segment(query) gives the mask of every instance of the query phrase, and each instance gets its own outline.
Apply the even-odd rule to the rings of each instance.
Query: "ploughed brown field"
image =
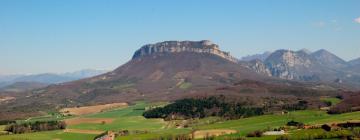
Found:
[[[193,136],[191,137],[194,137],[196,139],[200,139],[205,138],[211,136],[218,136],[228,134],[238,133],[237,132],[236,130],[226,129],[215,129],[213,130],[199,130],[192,133]]]
[[[75,115],[81,115],[97,113],[107,110],[108,110],[116,108],[121,108],[128,107],[128,104],[126,103],[113,103],[111,104],[99,105],[89,106],[81,107],[65,108],[60,110],[60,112],[66,115],[68,114]]]
[[[4,97],[0,97],[0,103],[3,102],[15,99],[15,97],[6,96]]]

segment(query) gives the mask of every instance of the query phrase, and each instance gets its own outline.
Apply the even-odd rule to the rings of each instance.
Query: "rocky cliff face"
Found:
[[[133,60],[134,59],[144,56],[163,53],[171,53],[188,52],[201,53],[212,54],[233,62],[237,62],[236,58],[230,55],[230,53],[226,52],[220,50],[218,45],[213,43],[212,42],[207,40],[202,40],[204,41],[167,41],[154,44],[149,44],[142,47],[138,50],[137,50],[133,56]]]
[[[283,79],[292,80],[315,81],[319,80],[319,76],[318,78],[317,74],[320,70],[321,72],[321,67],[318,67],[319,63],[311,56],[307,53],[303,51],[278,50],[267,57],[264,61],[258,60],[254,60],[249,62],[249,66],[248,67],[258,73],[261,73],[270,76],[277,77]]]
[[[258,73],[264,74],[268,76],[272,76],[272,74],[270,70],[261,60],[257,59],[255,60],[253,60],[249,62],[250,64],[250,66],[247,66],[251,69]]]
[[[307,54],[300,51],[299,52],[295,52],[286,50],[278,50],[272,54],[265,60],[265,64],[270,71],[271,71],[272,75],[283,79],[287,79],[291,80],[296,79],[309,80],[312,78],[312,74],[308,72],[311,69],[316,65],[312,58]]]

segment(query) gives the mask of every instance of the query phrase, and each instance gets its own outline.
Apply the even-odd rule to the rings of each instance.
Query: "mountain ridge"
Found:
[[[51,85],[47,87],[21,93],[27,97],[16,94],[16,99],[12,100],[5,104],[0,104],[0,118],[13,110],[28,106],[32,106],[32,112],[43,111],[49,109],[68,107],[102,104],[120,102],[125,102],[132,103],[136,101],[171,101],[189,96],[207,95],[226,94],[228,88],[241,83],[241,88],[231,89],[231,94],[238,96],[242,95],[247,96],[302,96],[303,91],[310,92],[305,95],[310,96],[314,93],[320,93],[329,91],[334,92],[338,89],[347,89],[343,84],[347,84],[348,79],[338,79],[345,77],[343,73],[338,74],[331,70],[326,71],[320,66],[315,58],[303,51],[296,52],[287,50],[280,50],[273,53],[267,58],[265,63],[260,60],[254,61],[257,65],[252,65],[252,62],[235,61],[228,59],[230,55],[226,57],[220,54],[224,54],[217,45],[206,41],[190,41],[180,42],[176,41],[168,42],[165,41],[151,45],[145,45],[135,52],[131,60],[112,71],[96,76],[69,82]],[[314,73],[306,73],[313,68],[317,68]],[[270,89],[262,89],[261,85],[268,85]],[[10,96],[13,93],[0,93],[0,95]],[[296,89],[296,95],[292,94],[292,89]],[[258,80],[266,84],[256,84]],[[324,83],[321,78],[327,78]],[[333,83],[334,79],[339,83]],[[168,45],[163,47],[164,43]],[[331,77],[326,75],[330,73]],[[358,77],[352,77],[356,80]],[[180,46],[183,44],[188,46]]]

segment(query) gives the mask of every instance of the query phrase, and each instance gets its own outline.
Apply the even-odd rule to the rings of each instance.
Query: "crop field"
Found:
[[[329,102],[331,102],[332,105],[335,105],[341,102],[341,100],[337,98],[327,97],[323,97],[319,99],[322,101]]]
[[[338,115],[330,115],[325,113],[327,112],[319,111],[307,110],[305,111],[300,111],[292,112],[286,115],[265,115],[256,117],[252,117],[243,119],[220,122],[212,124],[206,125],[202,125],[195,128],[200,129],[231,129],[238,130],[240,134],[244,135],[252,131],[265,129],[268,128],[274,128],[278,127],[283,126],[288,122],[292,120],[305,123],[307,125],[312,125],[328,123],[339,122],[344,122],[350,120],[360,120],[360,112],[345,113]]]
[[[11,135],[6,135],[0,136],[0,139],[3,140],[89,140],[93,139],[96,135],[92,134],[85,134],[73,133],[69,133],[61,131],[51,131],[47,132],[40,132],[23,134]]]
[[[80,115],[91,114],[101,112],[107,110],[109,110],[115,108],[124,108],[128,106],[128,104],[126,103],[114,103],[112,104],[98,105],[82,107],[64,108],[59,111],[65,114],[78,115]]]
[[[3,131],[6,126],[7,125],[0,125],[0,131]]]
[[[145,119],[142,114],[147,106],[151,105],[144,102],[138,102],[137,104],[128,107],[92,114],[83,115],[69,118],[58,118],[51,116],[44,116],[30,119],[33,120],[65,119],[65,121],[76,120],[77,123],[69,123],[67,129],[63,131],[55,131],[41,132],[22,134],[0,136],[0,140],[10,140],[15,138],[19,139],[24,138],[31,140],[69,140],[76,139],[83,140],[91,139],[97,135],[95,134],[109,130],[115,131],[122,130],[128,130],[132,132],[138,131],[140,133],[132,133],[127,136],[123,136],[116,138],[119,140],[147,139],[170,135],[183,134],[189,135],[193,131],[203,132],[221,130],[230,130],[236,134],[230,134],[218,137],[218,139],[225,137],[238,136],[245,137],[247,133],[257,130],[262,130],[270,128],[275,128],[283,126],[289,121],[292,120],[305,123],[307,125],[314,125],[328,123],[343,122],[351,120],[355,121],[360,119],[360,112],[355,112],[336,115],[328,115],[325,111],[311,110],[297,111],[282,115],[278,114],[253,117],[227,121],[217,117],[211,117],[202,119],[194,120],[189,128],[178,128],[173,123],[180,123],[183,121],[165,121],[161,119]],[[277,136],[265,136],[260,138],[250,138],[253,139],[275,139]],[[303,131],[292,132],[292,135],[301,135],[309,132]],[[1,129],[5,126],[0,126]]]

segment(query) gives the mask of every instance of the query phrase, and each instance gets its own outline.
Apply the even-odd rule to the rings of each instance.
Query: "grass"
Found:
[[[68,128],[72,129],[76,129],[95,130],[141,130],[146,130],[148,131],[153,130],[157,130],[162,128],[165,124],[165,122],[160,119],[146,119],[141,116],[135,116],[131,117],[125,117],[117,118],[113,123],[109,124],[81,124],[70,126]]]
[[[7,125],[0,125],[0,134],[6,134],[8,132],[4,131],[6,126]]]
[[[131,83],[127,83],[129,84],[124,84],[118,85],[112,88],[116,89],[120,89],[119,90],[123,89],[127,89],[132,87],[135,85]]]
[[[320,98],[321,101],[327,102],[331,102],[331,104],[332,106],[337,104],[341,102],[341,99],[332,97],[323,97],[325,98]]]
[[[18,120],[15,122],[20,123],[30,122],[43,121],[59,120],[62,120],[74,117],[75,116],[63,116],[62,114],[58,113],[50,113],[52,114],[44,115],[45,116],[32,117],[25,120]]]
[[[287,115],[266,115],[248,118],[236,120],[232,120],[223,122],[218,122],[213,124],[198,126],[197,129],[231,129],[238,130],[243,137],[248,133],[257,130],[261,130],[269,128],[275,128],[286,125],[287,122],[291,120],[302,122],[309,125],[321,124],[335,122],[340,122],[349,120],[354,119],[360,119],[360,112],[355,112],[336,115],[331,115],[327,114],[323,111],[304,110],[306,111],[300,111],[292,112]]]
[[[178,88],[183,89],[187,89],[191,87],[192,85],[193,84],[188,82],[184,82],[178,86],[180,87]]]
[[[95,136],[96,135],[86,134],[69,133],[65,133],[61,131],[48,131],[46,132],[41,132],[22,134],[12,135],[8,135],[0,136],[0,139],[3,140],[52,140],[56,139],[63,140],[90,140],[94,138]]]
[[[111,118],[115,120],[110,124],[86,124],[86,123],[68,126],[68,128],[73,129],[96,130],[141,130],[149,132],[145,134],[135,134],[116,138],[119,140],[125,140],[142,139],[157,138],[161,136],[181,134],[189,134],[194,129],[202,130],[213,129],[231,129],[238,130],[240,133],[230,135],[222,136],[216,139],[223,139],[224,137],[237,136],[243,137],[248,133],[257,130],[262,130],[270,128],[276,128],[284,125],[291,120],[302,122],[309,125],[321,124],[333,122],[341,122],[353,119],[360,119],[360,112],[355,112],[336,115],[328,115],[325,111],[309,110],[291,112],[288,114],[282,115],[278,114],[253,117],[236,120],[225,121],[217,117],[211,117],[193,121],[192,128],[183,128],[177,129],[172,125],[168,125],[172,122],[166,122],[160,119],[146,119],[142,117],[145,107],[155,104],[148,104],[144,102],[138,102],[134,105],[126,108],[108,111],[95,114],[84,115],[81,117],[90,118]],[[27,133],[29,134],[12,135],[0,136],[0,140],[10,140],[16,138],[26,138],[30,140],[41,140],[58,139],[62,140],[83,139],[92,139],[95,135],[71,133],[65,133],[61,131],[47,131],[49,132]],[[55,118],[52,116],[43,116],[30,119],[31,121],[49,119],[58,119],[60,118]],[[277,136],[265,136],[260,138],[249,138],[252,139],[275,139]],[[301,135],[304,133],[312,133],[310,132],[296,131],[293,135]],[[4,127],[0,125],[0,129]]]
[[[3,131],[5,129],[6,125],[0,125],[0,131]]]

